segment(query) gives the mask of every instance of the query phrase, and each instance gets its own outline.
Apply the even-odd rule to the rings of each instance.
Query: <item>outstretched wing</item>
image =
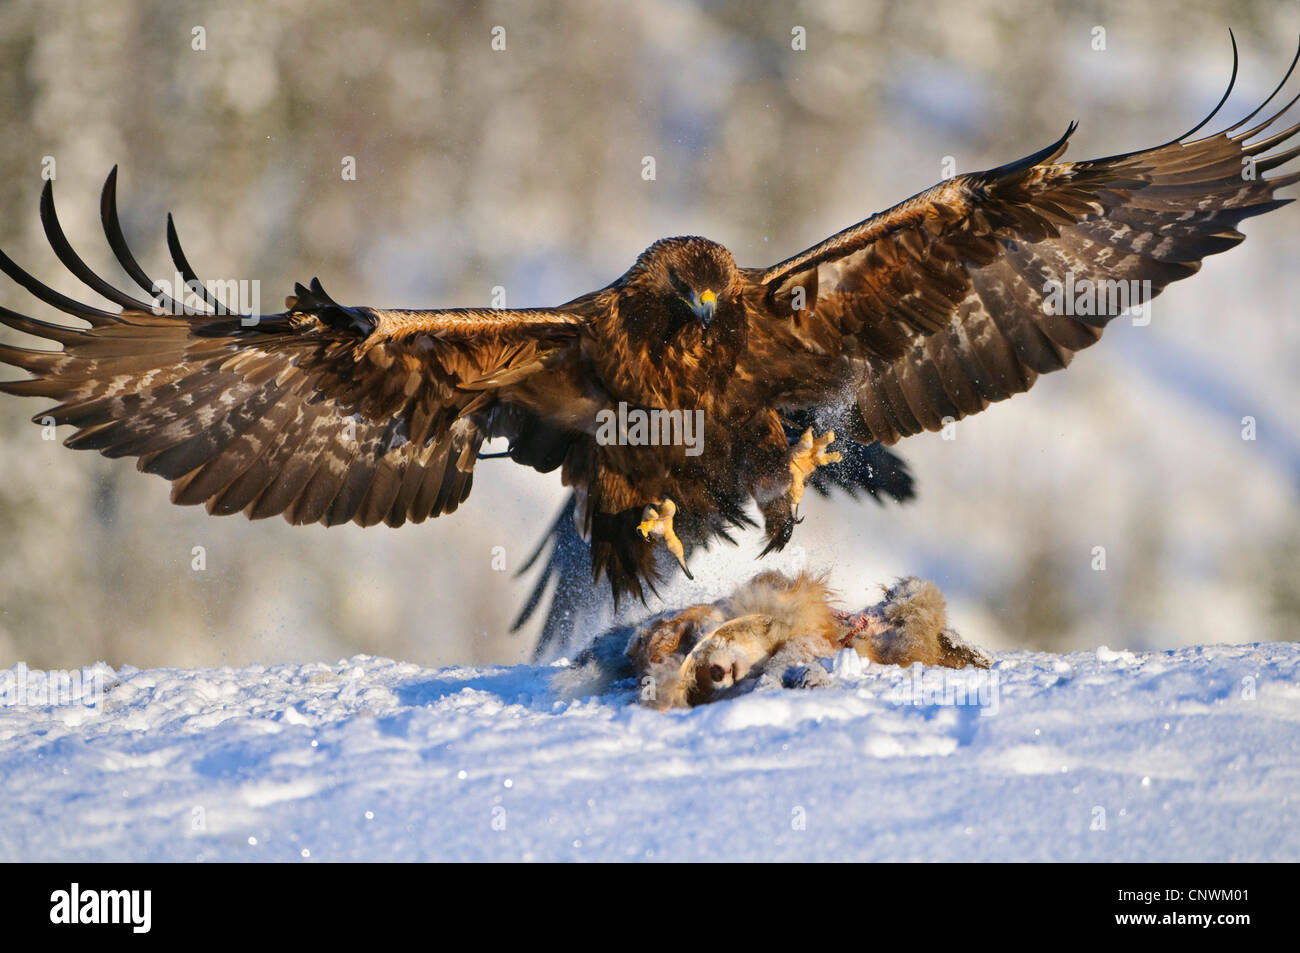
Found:
[[[839,357],[810,385],[805,373],[787,382],[786,398],[797,405],[843,402],[846,389],[856,393],[846,421],[852,437],[889,444],[923,430],[940,430],[946,418],[959,419],[1030,388],[1038,375],[1066,367],[1075,352],[1094,343],[1111,318],[1195,272],[1204,257],[1236,246],[1241,221],[1292,201],[1273,198],[1277,189],[1300,180],[1300,172],[1267,179],[1262,175],[1299,155],[1300,147],[1272,152],[1300,131],[1299,124],[1269,137],[1257,138],[1297,101],[1240,132],[1282,89],[1297,64],[1256,111],[1219,134],[1190,139],[1219,109],[1191,131],[1162,147],[1080,163],[1057,163],[1074,126],[1056,143],[1019,161],[985,172],[956,176],[761,273],[750,273],[765,314],[751,330],[755,360],[770,369],[777,353]]]
[[[52,291],[0,252],[0,269],[42,301],[91,325],[84,329],[49,323],[0,307],[0,323],[63,345],[55,351],[0,345],[0,361],[26,370],[30,380],[0,382],[2,392],[55,399],[59,403],[33,419],[76,427],[66,446],[137,458],[139,468],[172,480],[174,503],[206,504],[209,512],[262,518],[281,513],[292,523],[399,524],[453,511],[470,491],[474,463],[484,439],[535,432],[548,400],[563,408],[566,375],[538,374],[563,362],[586,319],[563,311],[413,311],[342,307],[317,282],[298,287],[283,314],[234,315],[195,277],[168,222],[169,247],[188,291],[171,298],[150,281],[125,245],[115,206],[115,169],[105,185],[101,210],[108,241],[127,273],[151,296],[147,302],[122,292],[95,274],[73,250],[59,225],[48,182],[40,206],[46,234],[61,262],[91,289],[122,307],[118,313],[91,307]],[[527,386],[527,402],[513,400]]]

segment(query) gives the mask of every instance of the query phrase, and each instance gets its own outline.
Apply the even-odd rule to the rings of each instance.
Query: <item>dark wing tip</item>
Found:
[[[1054,160],[1064,152],[1071,137],[1078,127],[1078,121],[1071,121],[1063,135],[1051,144],[1036,152],[1007,164],[974,175],[975,180],[981,182],[992,182],[1017,173],[1026,171],[1042,163]]]
[[[1232,48],[1233,62],[1229,80],[1226,88],[1219,101],[1209,114],[1187,132],[1164,144],[1160,148],[1180,142],[1187,139],[1208,124],[1227,102],[1235,86],[1239,70],[1239,51],[1233,30],[1229,27],[1230,40]]]

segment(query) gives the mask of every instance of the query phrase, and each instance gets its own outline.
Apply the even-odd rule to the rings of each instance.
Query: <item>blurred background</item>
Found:
[[[1218,129],[1255,108],[1288,67],[1300,29],[1300,4],[1193,1],[1047,3],[1025,0],[642,3],[357,3],[334,0],[77,2],[10,0],[0,5],[0,247],[61,291],[101,304],[58,264],[40,232],[37,205],[47,156],[55,160],[60,216],[71,241],[95,269],[127,286],[98,229],[98,188],[116,163],[125,231],[145,268],[170,275],[162,225],[169,209],[200,276],[260,278],[264,308],[315,274],[342,303],[421,307],[488,305],[496,285],[512,307],[555,304],[613,280],[657,237],[697,232],[726,244],[744,266],[769,265],[938,181],[950,156],[959,172],[987,168],[1038,150],[1079,119],[1069,158],[1087,158],[1158,144],[1187,130],[1215,104],[1230,74],[1229,25],[1241,46],[1241,78]],[[958,425],[954,441],[927,434],[902,443],[921,498],[908,507],[809,499],[792,547],[766,564],[828,569],[846,604],[865,606],[894,575],[922,574],[942,585],[956,629],[991,648],[1164,648],[1190,643],[1294,639],[1300,630],[1300,268],[1300,209],[1247,221],[1248,241],[1156,299],[1148,327],[1121,319],[1065,373],[1043,377],[1032,391]],[[68,451],[29,422],[40,401],[0,398],[0,666],[216,665],[381,654],[433,665],[526,660],[536,631],[506,632],[530,582],[513,575],[565,498],[558,479],[492,460],[479,464],[473,495],[457,514],[403,529],[297,527],[170,506],[166,481],[135,473],[133,462]],[[696,558],[696,583],[667,593],[669,603],[719,594],[757,569],[758,535]],[[48,311],[5,280],[0,304],[45,318]],[[642,178],[644,156],[655,157],[655,180]],[[505,50],[493,50],[494,27],[504,27]]]

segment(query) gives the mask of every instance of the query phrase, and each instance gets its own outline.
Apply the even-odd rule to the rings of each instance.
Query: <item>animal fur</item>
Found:
[[[908,576],[886,589],[883,602],[866,610],[852,621],[849,643],[862,655],[875,663],[908,666],[915,662],[927,665],[960,668],[969,666],[989,668],[992,660],[983,651],[965,642],[946,625],[946,603],[935,583]]]
[[[916,662],[953,668],[991,666],[989,655],[961,640],[946,624],[946,602],[936,584],[909,577],[886,589],[884,601],[856,615],[835,609],[835,596],[823,577],[804,573],[792,577],[776,572],[763,572],[722,600],[656,616],[635,630],[617,629],[601,637],[565,679],[569,690],[596,690],[619,677],[638,677],[642,700],[660,709],[695,706],[733,694],[742,686],[818,687],[831,679],[819,661],[849,647],[874,663],[908,666]],[[613,650],[621,641],[626,647],[620,660]]]

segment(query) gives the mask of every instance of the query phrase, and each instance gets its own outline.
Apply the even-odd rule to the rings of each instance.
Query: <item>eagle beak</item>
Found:
[[[691,302],[692,309],[705,329],[707,330],[714,317],[716,309],[716,294],[711,290],[706,290]]]

